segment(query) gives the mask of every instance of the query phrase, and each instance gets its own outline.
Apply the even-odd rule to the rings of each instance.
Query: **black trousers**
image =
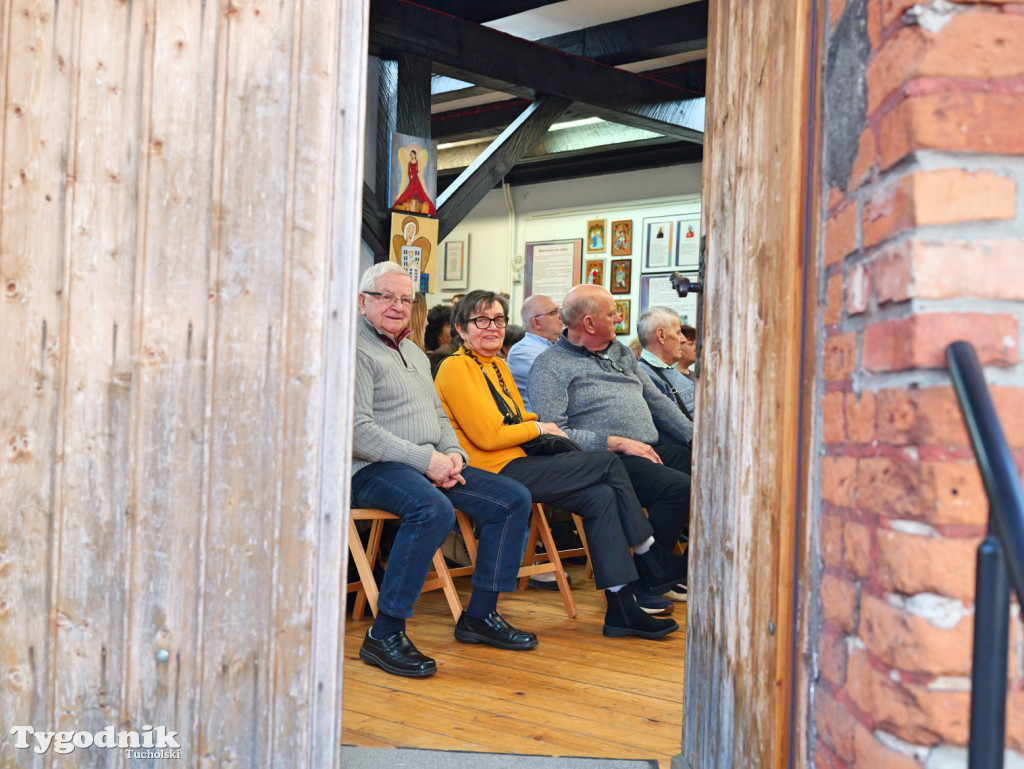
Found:
[[[688,527],[690,512],[691,468],[691,450],[689,446],[672,443],[659,443],[652,446],[664,464],[659,465],[645,458],[629,455],[619,455],[621,462],[629,476],[637,496],[645,508],[657,542],[670,551],[674,549],[684,528]]]
[[[499,474],[518,481],[528,488],[534,502],[546,502],[582,516],[595,576],[596,586],[600,589],[629,583],[639,579],[630,548],[640,545],[654,533],[618,454],[606,451],[584,452],[573,451],[550,456],[517,458],[508,463]]]

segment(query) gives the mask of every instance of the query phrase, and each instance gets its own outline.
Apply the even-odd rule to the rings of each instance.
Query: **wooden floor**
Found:
[[[662,769],[680,752],[685,638],[685,604],[677,604],[674,616],[681,630],[660,640],[605,638],[601,632],[605,603],[592,580],[583,580],[583,567],[568,566],[580,615],[569,620],[558,592],[527,590],[503,595],[498,609],[515,625],[537,633],[541,644],[529,652],[515,652],[455,642],[452,635],[454,622],[440,590],[422,595],[406,631],[421,651],[438,660],[438,674],[423,680],[393,676],[360,660],[357,653],[370,620],[347,621],[344,675],[343,744],[365,747],[404,747],[446,750],[612,758],[656,759]],[[471,590],[468,577],[456,581],[465,606]]]

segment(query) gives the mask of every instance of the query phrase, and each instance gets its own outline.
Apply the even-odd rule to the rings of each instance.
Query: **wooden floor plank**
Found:
[[[514,652],[455,642],[452,633],[454,624],[443,595],[436,591],[422,595],[407,631],[421,650],[438,660],[439,674],[426,679],[407,679],[389,675],[359,660],[358,650],[370,621],[347,622],[343,743],[363,747],[399,747],[566,756],[653,759],[666,768],[680,751],[683,673],[685,652],[685,604],[676,604],[680,630],[665,639],[608,639],[601,634],[605,605],[602,594],[593,589],[593,580],[584,580],[582,566],[570,566],[579,616],[569,620],[558,592],[528,590],[502,595],[500,609],[515,625],[537,633],[541,644],[530,652]],[[465,605],[472,589],[466,577],[456,581]]]

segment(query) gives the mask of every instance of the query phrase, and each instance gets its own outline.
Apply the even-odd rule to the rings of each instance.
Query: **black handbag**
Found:
[[[567,437],[546,433],[519,445],[528,456],[547,456],[570,451],[582,451],[582,447]],[[481,371],[488,386],[497,407],[503,418],[504,423],[510,425],[522,423],[522,417],[517,405],[513,403],[515,407],[515,413],[510,409],[509,405],[496,389],[481,365]]]

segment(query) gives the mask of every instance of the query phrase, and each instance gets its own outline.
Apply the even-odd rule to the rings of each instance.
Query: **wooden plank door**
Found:
[[[716,0],[710,7],[707,112],[704,165],[704,230],[707,234],[706,277],[694,466],[694,501],[682,759],[692,767],[784,766],[789,754],[794,555],[802,474],[803,334],[807,259],[805,170],[808,166],[808,93],[812,93],[810,51],[815,42],[812,0]]]

